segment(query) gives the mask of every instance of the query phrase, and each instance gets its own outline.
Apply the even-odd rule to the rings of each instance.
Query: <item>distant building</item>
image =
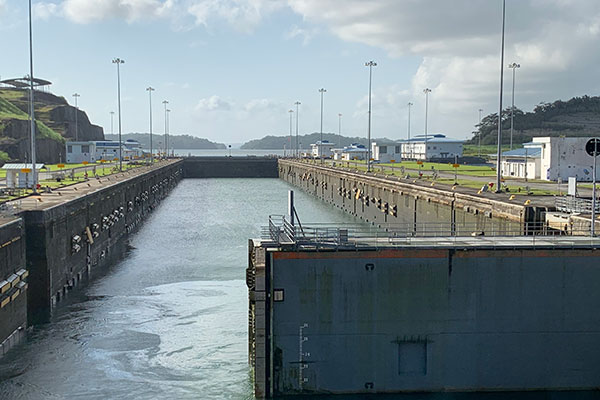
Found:
[[[593,157],[589,156],[585,150],[585,145],[591,137],[534,137],[531,142],[524,145],[528,150],[527,158],[536,158],[528,152],[539,152],[539,167],[536,163],[535,177],[539,179],[553,181],[561,180],[566,182],[569,177],[574,177],[579,181],[592,181],[593,165]],[[502,153],[501,171],[504,176],[524,177],[525,149],[520,149]],[[527,174],[532,179],[533,162],[528,159]]]
[[[375,160],[379,161],[383,163],[388,163],[392,160],[399,162],[402,160],[402,147],[401,143],[397,142],[372,142],[372,146],[371,157]]]
[[[86,162],[93,163],[102,160],[112,161],[119,158],[119,141],[74,141],[66,143],[66,163],[79,163]],[[129,160],[144,156],[140,143],[134,140],[128,140],[122,143],[123,160]]]
[[[402,141],[402,158],[407,159],[419,160],[442,159],[452,160],[457,156],[462,158],[463,150],[463,140],[451,139],[442,134],[429,134],[426,139],[424,135],[419,135],[411,139]]]
[[[2,169],[6,170],[6,188],[29,188],[33,186],[33,175],[32,171],[33,165],[24,163],[7,163],[2,166]],[[44,168],[44,164],[36,163],[36,171],[38,171],[43,168]]]
[[[535,143],[526,143],[523,148],[517,149],[502,153],[501,172],[502,176],[511,177],[533,179],[541,179],[541,161],[542,145]]]
[[[350,161],[351,160],[366,160],[368,156],[368,149],[362,144],[355,143],[351,145],[346,147],[342,151],[342,160]]]
[[[311,155],[315,158],[321,158],[321,154],[325,158],[331,158],[333,154],[333,148],[336,144],[329,142],[327,139],[322,141],[318,141],[315,143],[310,145],[311,147]]]

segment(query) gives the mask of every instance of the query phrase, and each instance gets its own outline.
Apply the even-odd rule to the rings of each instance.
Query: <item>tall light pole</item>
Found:
[[[153,163],[153,143],[152,138],[153,140],[152,133],[152,122],[153,124],[152,115],[152,91],[156,90],[150,86],[149,87],[145,89],[148,91],[149,95],[149,119],[150,139],[150,145],[151,163]]]
[[[169,153],[169,146],[170,126],[170,115],[171,109],[168,109],[166,110],[167,114],[167,119],[166,117],[167,124],[167,128],[166,133],[167,131],[166,137],[166,141],[165,145],[166,149],[166,155],[168,159]]]
[[[291,109],[287,112],[289,113],[290,121],[289,133],[290,143],[290,154],[293,154],[292,149],[294,147],[293,144],[292,135],[293,135],[292,131],[293,121],[293,115],[294,111]]]
[[[515,105],[514,107],[515,85],[515,72],[517,68],[520,68],[520,64],[515,63],[513,62],[514,63],[508,65],[508,68],[510,68],[513,70],[512,77],[512,97],[511,116],[511,120],[510,141],[510,150],[512,150],[513,146],[513,137],[514,115],[514,111]]]
[[[296,157],[299,158],[300,156],[300,152],[298,139],[299,129],[298,130],[299,124],[299,105],[301,105],[301,102],[297,101],[294,103],[296,106],[296,139],[295,143],[296,151]]]
[[[428,97],[430,92],[431,94],[431,89],[427,88],[423,89],[423,94],[424,92],[426,97],[425,118],[425,152],[424,159],[427,160],[428,134]]]
[[[408,124],[407,139],[410,140],[411,126],[411,108],[414,104],[412,102],[408,102]]]
[[[367,172],[370,172],[371,160],[371,103],[372,105],[371,99],[372,77],[372,68],[378,64],[372,60],[365,63],[365,66],[369,67],[369,89],[368,112],[368,143]]]
[[[121,110],[121,106],[120,83],[120,65],[125,63],[125,61],[119,58],[115,58],[111,62],[117,65],[118,89],[118,127],[119,131],[118,135],[119,141],[119,170],[122,171],[122,133]]]
[[[31,0],[29,0],[29,33],[30,77],[29,75],[30,81],[30,125],[31,147],[32,176],[32,184],[33,192],[36,193],[37,191],[36,152],[36,147],[35,136],[36,128],[34,110],[34,82],[33,65],[32,24],[32,5]]]
[[[342,113],[338,113],[338,117],[339,119],[338,124],[339,122],[338,128],[338,132],[340,140],[340,147],[341,145],[342,139],[341,128],[342,118],[343,114]]]
[[[478,157],[481,157],[481,125],[483,109],[480,108],[478,111],[479,113],[479,120],[478,139]]]
[[[162,103],[164,106],[164,116],[165,126],[164,131],[165,149],[165,156],[166,158],[167,150],[167,108],[167,104],[170,103],[166,100],[165,99]]]
[[[322,88],[320,90],[319,88],[321,102],[320,103],[320,109],[321,113],[320,118],[320,136],[319,149],[320,161],[322,165],[323,163],[323,154],[322,150],[323,140],[323,96],[326,91],[326,89]]]
[[[115,112],[114,111],[110,111],[111,123],[111,135],[115,134],[114,133],[114,127],[113,123],[114,115]]]
[[[502,118],[503,96],[503,81],[504,59],[504,46],[505,26],[505,22],[506,0],[503,0],[502,13],[502,23],[501,46],[500,76],[500,87],[498,121],[497,146],[497,170],[496,193],[501,192],[501,156],[502,134]]]
[[[78,141],[78,98],[81,96],[77,93],[75,93],[72,95],[75,99],[75,107],[76,109],[75,114],[75,141]]]

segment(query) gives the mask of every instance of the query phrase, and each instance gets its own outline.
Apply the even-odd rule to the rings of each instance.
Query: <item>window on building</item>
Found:
[[[73,152],[72,147],[72,145],[68,145],[67,147],[67,151],[68,153],[72,153]]]
[[[380,146],[380,150],[379,153],[382,154],[386,154],[387,152],[387,146]]]
[[[401,153],[401,146],[395,146],[395,153]]]
[[[88,145],[82,145],[82,153],[89,153],[90,149],[90,146]]]

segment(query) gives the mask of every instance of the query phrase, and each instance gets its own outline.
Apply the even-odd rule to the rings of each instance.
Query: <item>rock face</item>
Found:
[[[85,112],[69,105],[65,99],[46,92],[36,91],[34,97],[37,126],[36,135],[36,160],[45,163],[57,163],[65,160],[65,141],[76,139],[75,116],[77,112],[77,139],[81,141],[98,140],[104,140],[104,133],[101,127],[91,124]],[[30,123],[28,119],[29,99],[28,91],[22,90],[0,88],[0,99],[4,99],[4,111],[0,102],[0,150],[6,152],[12,160],[30,160]]]

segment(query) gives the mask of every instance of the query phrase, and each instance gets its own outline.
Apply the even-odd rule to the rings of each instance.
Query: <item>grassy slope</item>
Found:
[[[5,125],[3,122],[11,119],[24,120],[28,120],[29,116],[5,98],[15,99],[19,98],[17,93],[13,91],[0,91],[0,132]],[[36,125],[39,132],[39,136],[64,143],[65,141],[63,137],[45,124],[42,121],[36,120]],[[1,154],[0,159],[1,161]]]

